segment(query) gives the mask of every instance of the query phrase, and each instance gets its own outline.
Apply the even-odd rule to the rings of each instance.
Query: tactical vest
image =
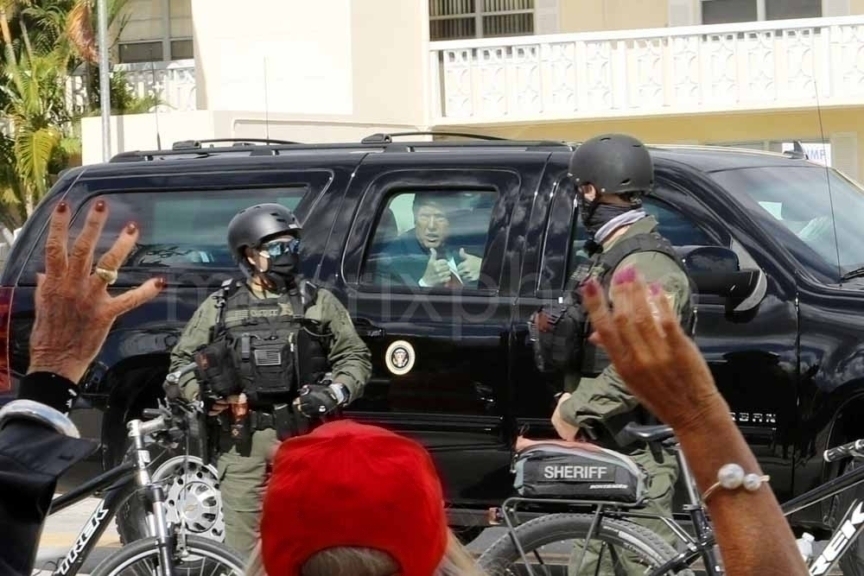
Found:
[[[328,370],[328,351],[332,334],[322,331],[319,322],[305,318],[306,311],[316,301],[317,287],[302,279],[300,285],[276,298],[261,299],[254,297],[243,281],[233,280],[223,284],[221,292],[217,295],[218,317],[213,329],[211,342],[225,351],[224,355],[231,364],[216,392],[222,397],[241,392],[245,393],[251,405],[265,405],[292,401],[302,386],[317,383]]]
[[[587,341],[588,331],[588,319],[581,302],[578,290],[588,278],[595,276],[607,295],[613,272],[623,260],[634,253],[659,252],[669,256],[686,273],[682,260],[670,242],[655,231],[622,239],[606,251],[596,253],[587,261],[579,266],[568,281],[568,288],[563,302],[544,305],[530,317],[528,324],[536,367],[542,372],[549,372],[577,370],[581,373],[598,373],[605,367],[596,348]],[[696,311],[694,297],[695,285],[687,274],[691,288],[691,297],[682,311],[682,326],[689,336],[695,332]],[[590,348],[590,353],[586,355],[586,348]]]

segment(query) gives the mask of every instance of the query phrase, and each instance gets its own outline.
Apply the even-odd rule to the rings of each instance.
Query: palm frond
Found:
[[[69,13],[66,19],[65,32],[68,39],[80,57],[84,60],[96,64],[99,55],[93,21],[92,8],[90,2],[84,1],[78,1]]]
[[[61,138],[59,130],[52,126],[32,130],[29,126],[22,126],[16,133],[14,147],[19,175],[26,176],[26,182],[32,189],[31,191],[37,200],[43,195],[47,188],[48,182],[48,167],[57,146]]]

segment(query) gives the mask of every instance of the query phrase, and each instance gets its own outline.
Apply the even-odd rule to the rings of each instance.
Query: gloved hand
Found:
[[[331,412],[337,408],[339,402],[334,393],[328,386],[320,385],[307,385],[302,388],[298,397],[294,402],[300,412],[309,417],[321,417]]]

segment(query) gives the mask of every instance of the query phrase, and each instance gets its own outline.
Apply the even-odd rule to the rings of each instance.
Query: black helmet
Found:
[[[576,185],[592,184],[600,194],[648,194],[653,187],[654,179],[653,163],[649,153],[642,142],[628,135],[622,134],[605,134],[590,139],[580,145],[572,155],[569,164],[569,172]]]
[[[292,211],[283,205],[275,203],[266,203],[252,206],[241,211],[233,217],[228,226],[228,245],[235,260],[239,263],[244,261],[243,256],[247,247],[256,247],[269,238],[288,233],[299,238],[302,231],[302,226]]]

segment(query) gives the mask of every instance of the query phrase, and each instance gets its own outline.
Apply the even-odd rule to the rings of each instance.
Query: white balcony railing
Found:
[[[192,111],[197,110],[195,67],[195,61],[190,59],[167,62],[124,64],[115,65],[112,69],[125,72],[126,78],[135,93],[141,97],[153,94],[157,95],[161,102],[158,112],[183,111]],[[86,80],[82,72],[70,77],[66,94],[75,110],[82,110],[86,103]]]
[[[536,121],[809,107],[864,104],[864,16],[856,16],[642,30],[521,37],[491,40],[452,41],[431,43],[432,124]]]

